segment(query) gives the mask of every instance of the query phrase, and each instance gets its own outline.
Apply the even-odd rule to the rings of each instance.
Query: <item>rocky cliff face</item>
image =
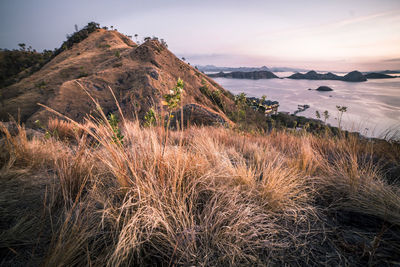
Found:
[[[232,72],[228,73],[220,72],[216,74],[210,74],[207,76],[212,77],[222,77],[227,78],[246,79],[265,79],[280,78],[277,76],[269,71],[257,71],[247,72],[235,71],[237,72]]]
[[[181,78],[185,84],[183,99],[183,104],[200,104],[213,110],[226,119],[220,108],[201,92],[200,88],[206,86],[210,92],[218,90],[225,106],[224,110],[229,111],[234,105],[229,93],[205,75],[180,60],[158,41],[150,40],[139,46],[123,35],[115,31],[110,31],[99,29],[84,40],[58,55],[39,71],[13,85],[0,89],[1,97],[0,120],[7,121],[10,115],[16,118],[20,116],[22,122],[32,125],[35,120],[46,121],[50,115],[48,111],[40,107],[37,103],[46,105],[75,120],[82,120],[86,114],[96,113],[96,107],[85,92],[84,89],[98,101],[106,113],[116,111],[116,105],[109,88],[113,90],[122,108],[128,117],[137,114],[141,119],[150,107],[160,105],[163,95],[176,85],[177,78]]]

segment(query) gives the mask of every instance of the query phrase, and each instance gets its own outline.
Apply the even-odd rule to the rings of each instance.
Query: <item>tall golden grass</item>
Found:
[[[241,133],[229,129],[209,127],[190,127],[181,131],[171,131],[166,141],[161,126],[143,128],[138,121],[121,120],[120,126],[124,136],[123,144],[115,141],[111,127],[103,113],[102,120],[91,118],[82,123],[51,120],[48,128],[63,134],[49,138],[39,137],[27,138],[24,127],[19,126],[19,133],[13,137],[4,125],[0,126],[3,137],[1,180],[2,190],[9,190],[18,181],[32,177],[32,184],[42,184],[39,188],[32,186],[24,190],[37,190],[34,195],[42,205],[32,205],[31,214],[43,214],[35,219],[35,226],[19,213],[12,215],[10,201],[20,202],[28,192],[17,198],[11,192],[0,198],[1,212],[14,220],[8,225],[1,224],[3,229],[0,244],[5,265],[24,262],[49,266],[69,266],[186,265],[191,266],[286,265],[337,265],[399,263],[399,256],[389,250],[399,249],[399,239],[385,239],[385,233],[380,233],[383,224],[387,224],[393,233],[400,233],[400,184],[388,183],[378,158],[398,167],[398,147],[387,144],[386,148],[352,137],[315,136],[307,133],[274,132],[264,135]],[[361,219],[373,217],[379,222],[365,230],[364,243],[353,243],[339,239],[338,224],[332,224],[329,216],[340,211],[351,212]],[[346,249],[349,244],[365,252],[356,258]],[[390,246],[381,249],[380,244]]]

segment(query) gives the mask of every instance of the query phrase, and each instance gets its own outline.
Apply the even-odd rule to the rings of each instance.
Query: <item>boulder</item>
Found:
[[[318,91],[333,91],[333,89],[327,86],[321,86],[316,89]]]
[[[225,118],[220,114],[200,105],[192,103],[193,104],[188,104],[183,106],[183,120],[184,126],[191,125],[221,125],[226,126],[231,123],[229,119]],[[181,111],[180,109],[172,113],[173,117],[171,121],[171,127],[175,127],[179,123],[180,125],[181,115]]]
[[[4,137],[6,136],[5,131],[9,131],[8,132],[11,136],[15,136],[19,134],[19,128],[17,124],[13,121],[8,121],[10,122],[0,122],[0,138]],[[43,136],[45,135],[41,132],[40,131],[29,128],[22,127],[25,129],[26,136],[28,140],[30,140],[34,138],[34,137],[39,138],[45,137]]]

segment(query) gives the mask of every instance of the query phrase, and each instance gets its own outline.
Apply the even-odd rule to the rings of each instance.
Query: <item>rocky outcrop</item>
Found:
[[[33,129],[27,128],[17,125],[17,123],[13,121],[8,121],[10,122],[0,122],[0,139],[6,136],[6,132],[12,136],[15,136],[19,134],[20,130],[21,129],[25,129],[22,131],[26,136],[28,140],[30,140],[35,137],[40,138],[44,136],[43,132],[38,131]]]
[[[304,74],[300,73],[296,73],[288,77],[288,78],[293,79],[297,79],[318,80],[338,80],[352,82],[358,82],[365,81],[367,80],[365,76],[360,72],[358,71],[354,71],[349,73],[342,77],[334,74],[330,72],[325,74],[321,74],[314,71],[310,71]]]
[[[333,89],[327,86],[321,86],[317,88],[316,91],[333,91]]]
[[[209,126],[218,125],[229,126],[229,120],[223,115],[209,109],[203,106],[196,104],[188,104],[182,107],[183,113],[183,123],[184,127],[191,125],[207,125]],[[172,114],[173,118],[171,121],[171,127],[176,127],[177,123],[180,125],[181,117],[181,110],[178,110]]]
[[[391,78],[395,78],[397,77],[393,76],[381,73],[369,73],[364,76],[368,79],[382,79]]]
[[[237,72],[233,72],[227,73],[221,72],[214,74],[210,74],[207,76],[212,77],[221,77],[225,78],[244,79],[265,79],[280,78],[273,73],[269,71],[257,71],[247,72],[235,71]]]

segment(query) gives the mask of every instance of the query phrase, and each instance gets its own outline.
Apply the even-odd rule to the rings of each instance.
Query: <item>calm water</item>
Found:
[[[235,94],[243,92],[249,96],[260,97],[267,94],[267,99],[280,101],[280,106],[279,111],[286,111],[292,113],[297,109],[297,105],[301,105],[306,104],[310,105],[310,109],[297,114],[307,117],[315,118],[316,109],[321,113],[327,109],[331,117],[327,121],[332,125],[337,126],[337,119],[338,113],[336,106],[338,105],[347,107],[347,111],[343,116],[342,123],[343,127],[349,130],[360,132],[367,136],[381,137],[384,132],[388,130],[397,131],[397,136],[400,136],[400,78],[392,79],[381,79],[369,80],[365,82],[353,83],[338,81],[318,81],[308,80],[274,79],[251,80],[243,79],[214,78],[214,80],[226,89]],[[319,92],[314,90],[310,91],[309,88],[315,89],[323,85],[331,87],[334,91],[328,92]],[[277,73],[278,76],[284,77],[288,74]]]

